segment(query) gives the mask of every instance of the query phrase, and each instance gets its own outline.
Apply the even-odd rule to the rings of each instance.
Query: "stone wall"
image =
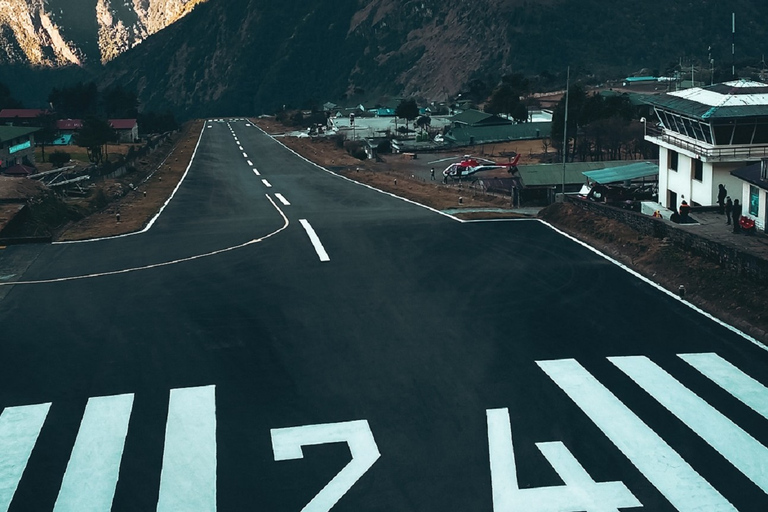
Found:
[[[585,210],[617,221],[629,226],[644,235],[662,239],[666,238],[675,246],[741,273],[749,275],[763,282],[768,283],[768,260],[756,256],[688,231],[679,228],[670,222],[627,210],[585,200],[570,196],[566,196],[566,200]]]

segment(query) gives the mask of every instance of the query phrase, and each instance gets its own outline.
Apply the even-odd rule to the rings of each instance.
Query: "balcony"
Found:
[[[656,126],[646,125],[644,139],[657,145],[671,146],[694,154],[703,161],[727,162],[734,161],[757,160],[768,157],[768,144],[717,146],[683,136]]]

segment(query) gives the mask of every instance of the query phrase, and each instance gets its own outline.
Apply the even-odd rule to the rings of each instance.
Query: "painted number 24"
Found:
[[[563,481],[564,485],[538,488],[520,489],[518,484],[509,413],[507,408],[487,410],[487,419],[491,477],[494,512],[571,512],[583,511],[590,512],[609,511],[643,506],[622,482],[595,483],[562,442],[536,443],[539,449]],[[380,454],[367,420],[276,429],[270,430],[275,461],[303,459],[302,446],[346,442],[350,449],[352,460],[303,508],[301,512],[328,512],[375,463]]]

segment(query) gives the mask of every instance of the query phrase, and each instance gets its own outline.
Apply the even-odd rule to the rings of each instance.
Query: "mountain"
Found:
[[[209,0],[196,6],[191,12],[91,72],[102,87],[117,84],[137,92],[143,109],[172,110],[182,117],[271,113],[282,106],[311,107],[330,101],[338,103],[385,103],[398,96],[413,96],[437,102],[459,94],[482,100],[505,74],[522,73],[540,89],[564,87],[566,66],[575,80],[593,82],[635,74],[694,73],[697,80],[731,78],[731,14],[736,13],[736,65],[743,77],[759,70],[768,28],[759,21],[768,17],[768,3],[761,0],[733,0],[727,3],[711,0],[632,0],[624,2],[605,0],[317,0]],[[81,25],[115,26],[118,18],[124,27],[146,27],[150,5],[171,5],[157,0],[123,0],[136,19],[115,8],[110,24],[96,16],[80,20]],[[62,34],[74,34],[74,24],[54,19]],[[49,11],[66,12],[49,6],[74,0],[48,0]],[[132,40],[115,33],[115,41]],[[132,34],[140,34],[139,28],[125,29]],[[76,48],[90,52],[84,42]],[[109,0],[90,0],[96,6]],[[149,6],[143,11],[129,5]],[[173,5],[184,6],[192,3],[179,1]]]
[[[106,62],[186,15],[198,4],[206,0],[2,0],[0,4],[0,63],[23,63],[36,66],[82,65],[91,62]]]

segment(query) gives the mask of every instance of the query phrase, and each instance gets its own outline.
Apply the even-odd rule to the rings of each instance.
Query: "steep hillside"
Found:
[[[195,6],[205,0],[2,0],[0,4],[0,63],[18,63],[43,66],[81,65],[90,62],[106,62],[189,13]]]
[[[101,31],[118,56],[99,71],[101,86],[116,84],[136,90],[144,108],[158,110],[171,109],[183,117],[197,115],[249,114],[270,113],[283,105],[307,107],[325,102],[382,102],[399,94],[439,101],[463,92],[491,89],[503,74],[520,73],[537,78],[542,87],[563,87],[567,65],[576,79],[596,81],[637,73],[652,74],[677,71],[688,74],[692,65],[697,79],[709,78],[710,58],[714,60],[715,80],[731,77],[731,13],[737,14],[736,61],[741,76],[749,76],[760,64],[767,28],[759,20],[768,18],[768,3],[757,0],[734,0],[728,4],[711,0],[652,0],[620,2],[605,0],[375,0],[280,0],[208,0],[177,21],[126,52],[137,34],[142,37],[171,20],[159,6],[175,6],[182,11],[194,4],[194,0],[125,0],[126,12],[116,7],[120,0],[83,0],[112,13],[80,18],[81,30],[89,23],[113,29]],[[73,21],[60,30],[63,40],[76,29]],[[49,5],[72,0],[48,0]]]

